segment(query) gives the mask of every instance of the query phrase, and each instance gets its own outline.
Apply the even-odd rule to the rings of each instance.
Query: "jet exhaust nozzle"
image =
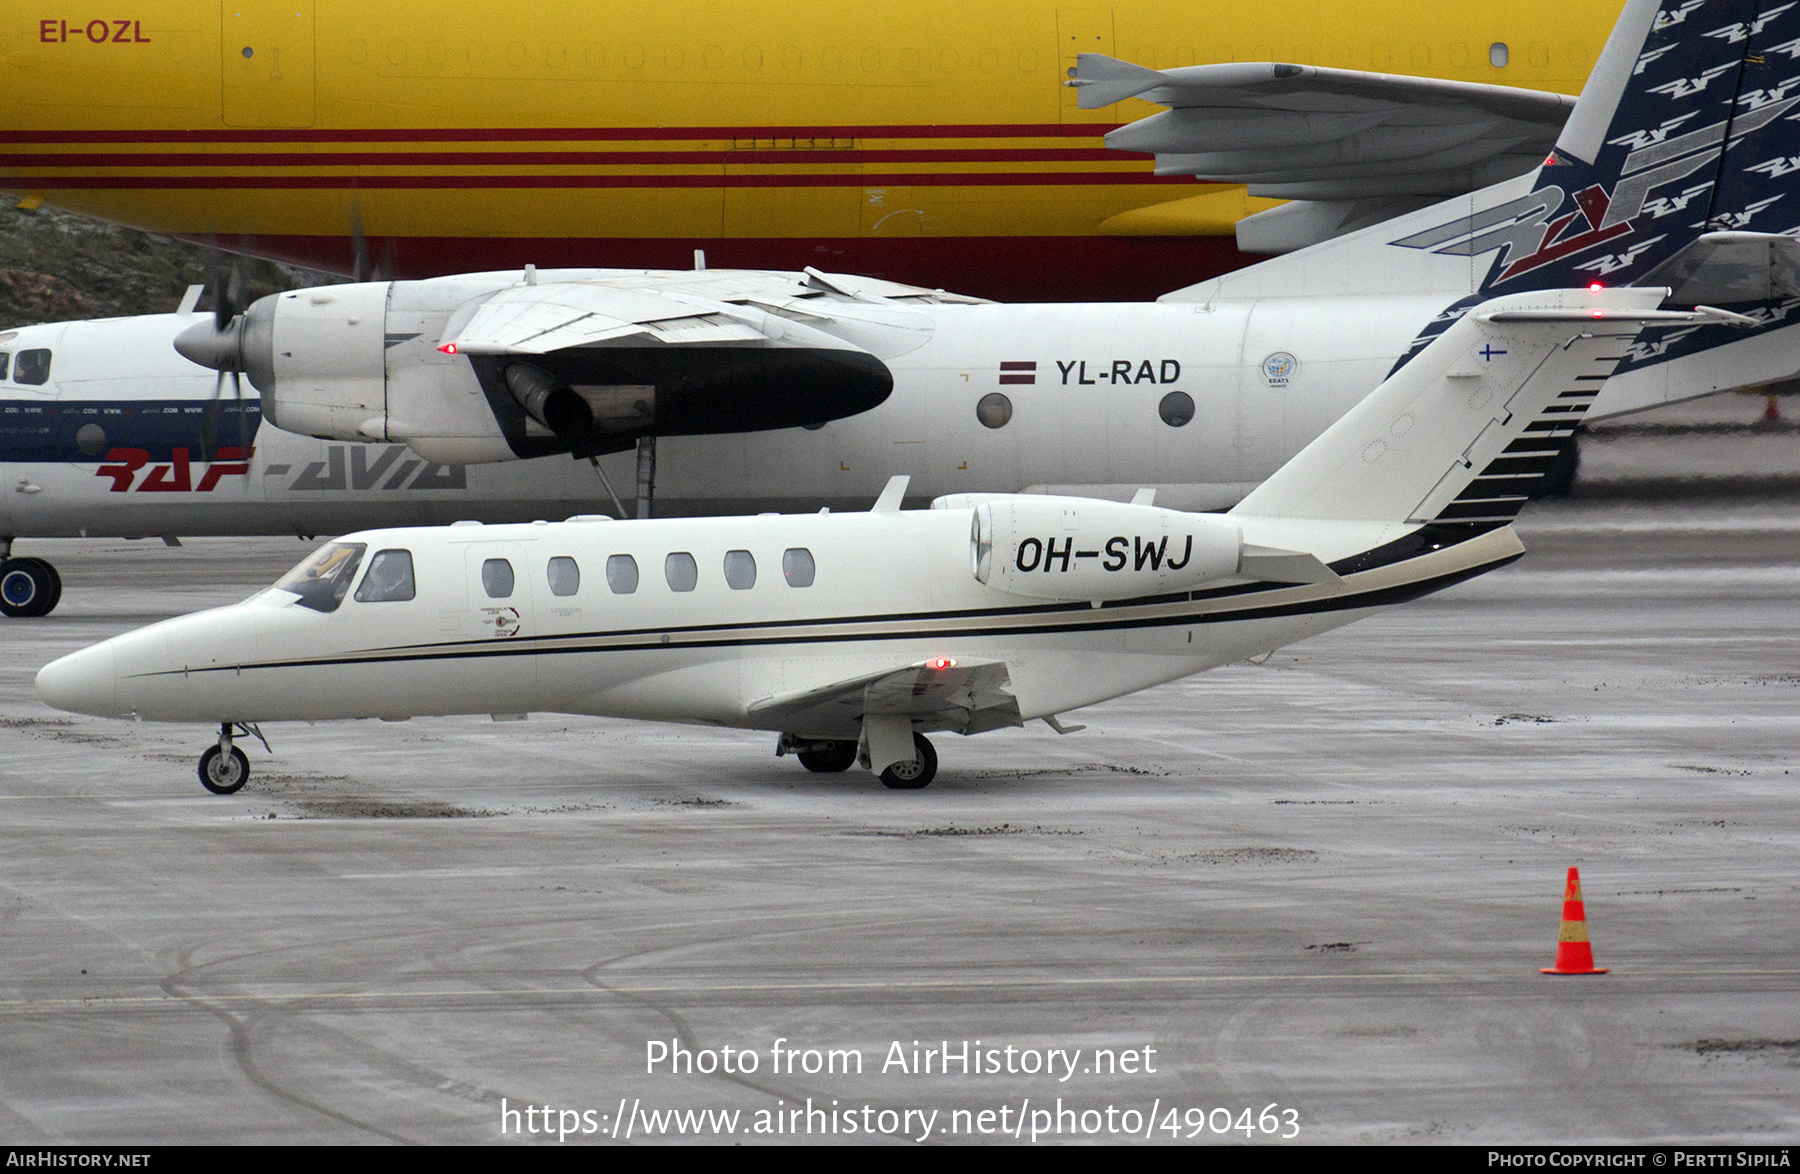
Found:
[[[572,444],[585,440],[593,430],[595,421],[592,408],[584,398],[546,371],[530,364],[514,363],[505,368],[504,378],[509,391],[531,418],[552,431],[559,439]]]

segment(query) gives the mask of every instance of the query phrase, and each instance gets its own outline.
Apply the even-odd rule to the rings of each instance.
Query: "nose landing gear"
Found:
[[[234,794],[242,788],[249,778],[250,768],[246,754],[233,743],[238,736],[254,736],[268,752],[269,745],[256,724],[226,722],[221,724],[218,742],[203,753],[198,763],[198,772],[201,783],[210,792],[223,795]]]

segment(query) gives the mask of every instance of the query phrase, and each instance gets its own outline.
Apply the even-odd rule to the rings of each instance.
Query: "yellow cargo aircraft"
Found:
[[[1082,8],[1049,1],[693,0],[674,5],[625,0],[120,0],[103,7],[60,4],[9,3],[0,23],[0,187],[27,208],[49,203],[146,229],[332,270],[412,277],[521,264],[685,268],[700,247],[714,265],[794,269],[806,264],[1002,298],[1106,300],[1149,296],[1241,264],[1233,223],[1275,203],[1254,193],[1305,196],[1294,169],[1346,159],[1368,189],[1327,184],[1337,225],[1372,213],[1351,197],[1438,196],[1485,182],[1470,134],[1521,159],[1540,148],[1523,127],[1580,88],[1620,9],[1619,0],[1479,0],[1453,5],[1397,0],[1213,0],[1205,5],[1133,0]],[[1438,170],[1423,186],[1388,172],[1423,153]],[[1499,86],[1538,94],[1538,108],[1494,104]],[[1146,123],[1162,104],[1189,123]]]

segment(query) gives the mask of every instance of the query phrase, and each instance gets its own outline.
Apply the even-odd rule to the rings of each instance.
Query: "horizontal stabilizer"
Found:
[[[1788,235],[1742,231],[1723,231],[1703,234],[1632,284],[1670,287],[1670,301],[1680,306],[1707,303],[1738,303],[1800,297],[1800,241]]]

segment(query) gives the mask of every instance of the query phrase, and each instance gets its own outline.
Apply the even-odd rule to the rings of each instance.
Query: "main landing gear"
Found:
[[[269,747],[259,728],[254,723],[236,723],[226,722],[221,724],[219,740],[200,756],[198,772],[201,783],[211,793],[224,795],[233,794],[242,789],[250,776],[250,767],[246,754],[234,744],[234,738],[242,736],[254,736],[268,752]]]
[[[795,754],[802,766],[814,773],[842,773],[857,762],[859,746],[856,741],[806,739],[785,732],[778,740],[777,755]],[[895,764],[880,773],[879,777],[884,785],[892,789],[922,789],[935,777],[938,761],[934,747],[922,734],[913,733],[916,761]]]
[[[39,617],[48,614],[59,602],[62,591],[60,576],[50,563],[41,559],[25,557],[11,558],[11,539],[0,539],[0,614],[15,618]]]
[[[927,786],[935,776],[938,764],[937,754],[929,740],[915,732],[913,736],[916,755],[915,761],[895,763],[880,773],[881,783],[891,789],[921,789]]]

